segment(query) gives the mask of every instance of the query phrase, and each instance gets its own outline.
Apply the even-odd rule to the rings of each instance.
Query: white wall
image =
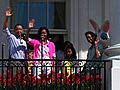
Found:
[[[8,6],[9,0],[0,0],[0,15],[1,13],[0,18],[1,18],[0,23],[0,60],[2,57],[2,44],[4,44],[5,42],[4,51],[3,56],[4,54],[3,58],[5,58],[3,59],[8,58],[8,47],[6,43],[7,43],[7,41],[4,33],[3,32],[3,23],[5,12],[6,7]]]
[[[113,45],[119,43],[120,43],[120,0],[110,0],[110,19],[111,23],[110,21],[111,25],[110,29],[111,27],[110,35],[111,33],[111,45]]]
[[[120,43],[120,0],[110,0],[109,6],[110,4],[109,8],[110,6],[110,22],[111,20],[110,24],[111,22],[111,27],[109,28],[111,28],[110,32],[111,38],[111,45],[114,45]],[[120,90],[120,60],[113,60],[112,63],[112,74],[111,72],[112,76],[111,79],[112,77],[112,87],[111,85],[112,89],[113,90]]]
[[[111,88],[113,89],[110,90],[120,90],[120,61],[118,60],[113,60],[112,63],[112,74],[111,72],[112,75],[111,76],[112,80],[112,84]]]

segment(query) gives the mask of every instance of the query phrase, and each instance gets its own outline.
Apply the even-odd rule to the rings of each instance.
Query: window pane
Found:
[[[65,29],[65,2],[49,2],[48,6],[49,8],[49,13],[48,20],[49,18],[48,23],[49,21],[48,27],[54,29]]]
[[[35,28],[39,28],[41,26],[45,26],[49,28],[50,29],[65,29],[66,25],[64,24],[66,23],[65,18],[66,20],[65,15],[65,2],[61,1],[63,2],[58,1],[60,2],[55,1],[57,2],[54,1],[50,2],[49,1],[49,0],[47,1],[49,2],[44,1],[37,1],[37,2],[33,0],[33,1],[31,0],[30,2],[26,1],[15,1],[14,3],[10,3],[13,5],[11,5],[13,9],[13,16],[11,21],[12,25],[11,29],[12,27],[13,29],[13,26],[17,23],[19,23],[23,25],[25,27],[23,28],[28,28],[28,21],[33,18],[35,19]]]
[[[22,3],[17,3],[13,5],[12,4],[13,14],[11,22],[12,24],[11,28],[13,28],[15,24],[19,23],[23,25],[25,29],[26,27],[27,29],[28,17],[28,6],[27,2],[20,2]]]
[[[16,24],[17,23],[22,23],[20,24],[24,25],[25,28],[28,28],[28,21],[33,18],[35,19],[35,28],[39,28],[41,26],[46,26],[46,20],[47,22],[46,17],[46,3],[44,2],[39,3],[33,2],[31,3],[30,1],[29,5],[27,2],[22,2],[20,3],[20,2],[14,5],[14,10],[16,14],[14,17],[15,17]]]
[[[29,17],[30,19],[34,18],[35,20],[35,28],[39,28],[41,26],[46,26],[47,24],[47,18],[45,17],[47,17],[46,13],[47,15],[46,9],[47,11],[46,6],[47,4],[44,2],[36,3],[35,1],[34,3],[30,3],[29,6]]]

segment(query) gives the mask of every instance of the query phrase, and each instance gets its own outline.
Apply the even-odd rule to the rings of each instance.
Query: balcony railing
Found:
[[[87,64],[85,60],[56,60],[51,62],[51,60],[33,60],[35,64],[33,64],[33,62],[26,60],[6,60],[2,59],[0,62],[0,90],[52,90],[50,89],[57,90],[107,90],[107,82],[106,84],[107,76],[107,67],[108,67],[107,63],[111,62],[107,60],[94,61],[96,60],[89,60],[88,59]]]

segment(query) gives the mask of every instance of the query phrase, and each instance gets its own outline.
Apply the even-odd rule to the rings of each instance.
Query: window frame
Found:
[[[14,0],[10,0],[10,4],[12,8],[12,4],[14,5],[15,4],[20,2],[28,2],[29,3],[29,2],[47,2],[48,3],[48,2],[65,2],[65,8],[66,8],[66,0],[16,0],[15,2]],[[48,28],[51,34],[62,34],[66,36],[67,35],[67,33],[68,32],[66,28],[67,28],[66,23],[67,21],[65,20],[66,22],[65,22],[65,29],[51,29],[51,28]],[[37,34],[37,30],[38,30],[38,28],[34,29],[31,31],[31,34]],[[49,17],[48,16],[49,14],[47,14],[47,17],[46,18],[47,18],[47,23],[49,23],[49,19],[48,19]],[[26,28],[24,29],[25,33],[27,32],[27,29]],[[14,17],[12,18],[14,22],[15,21],[15,18]],[[14,26],[12,25],[12,21],[10,21],[11,24],[9,25]],[[48,7],[46,12],[48,13]],[[28,20],[29,20],[29,16],[28,16]],[[13,28],[11,30],[13,32]],[[28,7],[28,9],[30,8]],[[28,4],[29,5],[29,4]],[[29,10],[28,10],[29,11]],[[28,12],[29,13],[29,12]],[[65,12],[66,13],[66,12]],[[29,15],[29,14],[28,14]],[[66,14],[65,15],[66,15]],[[16,16],[16,15],[15,16]],[[66,17],[66,16],[65,17]],[[66,19],[66,18],[65,19]],[[48,24],[47,24],[48,25]]]

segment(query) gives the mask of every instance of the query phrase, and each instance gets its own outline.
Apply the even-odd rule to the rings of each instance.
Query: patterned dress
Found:
[[[47,44],[43,44],[45,43],[41,44],[41,41],[33,39],[30,39],[29,37],[29,42],[28,43],[32,45],[33,45],[34,49],[34,53],[32,54],[34,54],[33,58],[36,59],[38,59],[34,61],[34,65],[37,67],[34,69],[34,75],[38,77],[36,78],[41,78],[39,76],[41,73],[46,74],[48,75],[51,71],[51,67],[53,64],[52,58],[53,59],[55,56],[56,58],[55,51],[55,47],[54,43],[49,41],[50,40],[47,40]],[[47,69],[46,67],[47,65]]]

